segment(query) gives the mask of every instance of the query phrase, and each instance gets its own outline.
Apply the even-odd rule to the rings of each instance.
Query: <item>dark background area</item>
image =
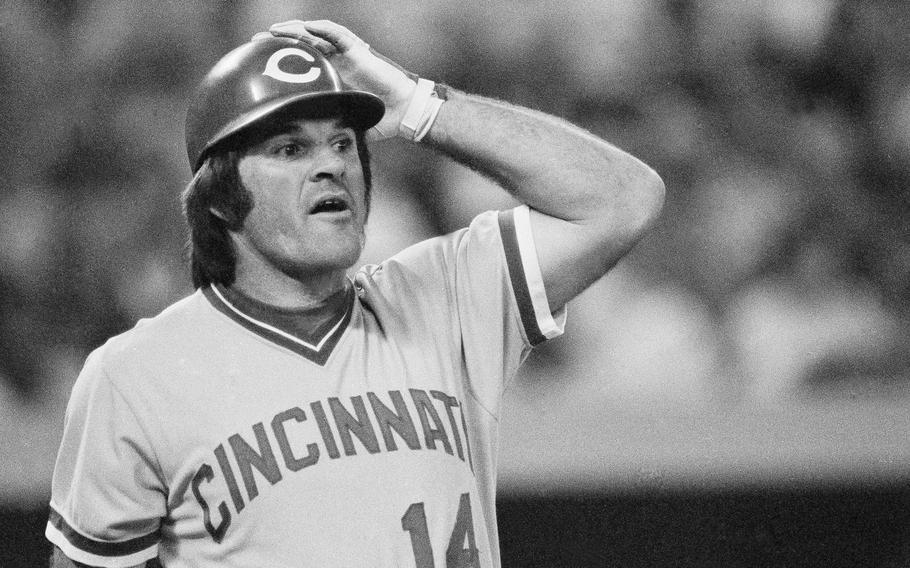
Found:
[[[669,491],[561,496],[530,495],[499,498],[498,505],[503,566],[536,568],[621,567],[694,567],[707,568],[798,567],[868,567],[901,568],[910,564],[910,488],[903,486],[770,488],[766,487],[740,488],[705,492]],[[49,544],[40,537],[46,518],[46,509],[4,510],[0,516],[5,535],[0,546],[0,564],[6,568],[28,568],[41,565],[49,555]]]

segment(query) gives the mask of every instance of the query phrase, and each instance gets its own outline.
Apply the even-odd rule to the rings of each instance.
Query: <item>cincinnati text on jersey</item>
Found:
[[[314,401],[306,405],[308,411],[300,406],[293,406],[274,415],[268,422],[256,422],[251,428],[255,442],[235,432],[213,450],[214,464],[203,463],[192,478],[191,489],[196,500],[202,509],[205,528],[216,542],[221,542],[231,524],[232,512],[227,502],[212,503],[203,496],[203,484],[223,484],[229,492],[234,510],[238,515],[260,492],[253,470],[258,471],[271,486],[283,480],[282,463],[286,472],[297,473],[319,463],[324,453],[332,460],[358,455],[357,444],[369,454],[400,450],[396,437],[410,450],[440,450],[467,463],[473,471],[465,418],[457,398],[436,390],[409,389],[406,395],[398,390],[389,390],[386,396],[372,392],[351,397],[347,406],[337,397]],[[213,521],[213,505],[218,512],[215,525]],[[240,486],[241,482],[246,492],[246,502]]]

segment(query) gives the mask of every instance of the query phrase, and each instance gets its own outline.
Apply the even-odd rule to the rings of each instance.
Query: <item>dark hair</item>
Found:
[[[252,194],[243,186],[238,170],[238,164],[246,148],[251,146],[265,133],[261,130],[258,135],[237,137],[213,149],[209,153],[181,196],[184,216],[188,227],[188,241],[187,246],[193,287],[198,288],[212,284],[231,285],[235,278],[236,255],[229,232],[241,230],[245,219],[254,206]],[[370,207],[372,179],[370,165],[370,157],[364,131],[359,129],[355,131],[357,149],[366,189],[365,202],[368,214]]]

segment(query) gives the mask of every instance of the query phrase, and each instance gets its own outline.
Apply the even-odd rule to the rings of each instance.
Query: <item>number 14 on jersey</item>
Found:
[[[480,568],[473,524],[473,519],[469,494],[464,492],[460,497],[460,501],[455,523],[446,550],[446,568]],[[426,517],[424,502],[418,502],[410,505],[401,520],[402,528],[410,534],[411,542],[417,568],[435,568],[433,552]]]

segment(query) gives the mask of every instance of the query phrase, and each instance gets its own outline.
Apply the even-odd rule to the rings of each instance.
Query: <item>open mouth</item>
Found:
[[[321,200],[310,210],[309,214],[332,213],[339,213],[349,211],[350,209],[347,203],[343,199],[331,197]]]

